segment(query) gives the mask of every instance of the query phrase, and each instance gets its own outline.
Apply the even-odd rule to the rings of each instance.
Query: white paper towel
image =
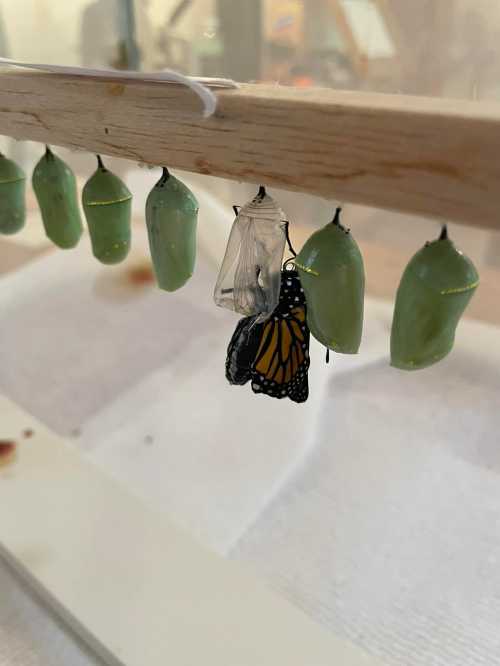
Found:
[[[360,357],[335,357],[332,366],[324,367],[322,349],[312,347],[311,400],[301,407],[252,395],[248,387],[228,387],[224,378],[225,348],[238,318],[212,306],[211,295],[215,272],[201,257],[194,279],[178,294],[165,294],[153,288],[124,289],[121,268],[105,268],[94,262],[86,239],[76,251],[53,253],[0,280],[0,389],[58,432],[66,435],[80,427],[82,436],[74,441],[87,455],[155,507],[163,509],[213,547],[249,561],[309,614],[397,666],[473,666],[500,664],[500,435],[500,331],[464,321],[454,354],[437,367],[412,375],[389,369],[386,358],[392,307],[367,301],[364,343]],[[0,607],[6,618],[15,600],[2,593]],[[145,233],[137,231],[133,246],[146,251]]]
[[[0,390],[62,435],[81,434],[74,441],[89,457],[158,509],[164,510],[219,552],[225,552],[254,521],[314,444],[313,433],[325,383],[331,374],[368,360],[373,354],[373,341],[384,333],[386,324],[376,313],[369,318],[363,360],[348,356],[325,367],[323,348],[312,345],[311,398],[304,406],[253,395],[249,386],[231,388],[225,378],[225,351],[239,317],[213,305],[212,294],[216,273],[200,255],[195,275],[185,288],[171,295],[152,286],[135,290],[123,285],[123,275],[133,260],[118,268],[101,267],[93,258],[86,238],[76,251],[52,253],[0,281],[0,307],[4,323],[0,328]],[[147,253],[146,234],[134,228],[134,251]]]
[[[55,252],[34,262],[22,270],[0,279],[0,311],[3,315],[0,330],[0,390],[61,434],[68,435],[103,407],[157,368],[182,354],[188,341],[202,340],[206,332],[222,327],[222,319],[216,309],[210,306],[210,289],[211,273],[201,257],[198,262],[196,280],[191,281],[181,293],[168,294],[157,289],[154,285],[133,287],[124,285],[123,273],[133,266],[131,262],[118,267],[103,267],[92,256],[86,236],[78,248],[69,252]],[[145,234],[134,229],[134,244],[140,257],[139,248],[146,247]]]
[[[395,666],[475,666],[500,664],[500,365],[499,330],[478,324],[464,323],[454,352],[446,361],[425,371],[410,374],[396,371],[383,362],[332,378],[317,432],[316,445],[306,463],[235,548],[232,556],[245,559],[267,576],[270,582],[319,621]]]

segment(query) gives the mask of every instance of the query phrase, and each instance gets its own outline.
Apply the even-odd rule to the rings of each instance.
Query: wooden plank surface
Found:
[[[238,564],[211,553],[162,515],[151,511],[125,489],[82,458],[79,453],[14,404],[0,395],[0,439],[18,440],[18,454],[11,464],[0,469],[0,552],[58,614],[108,663],[130,666],[153,666],[164,665],[202,666],[381,666],[380,662],[349,643],[334,636],[269,589]],[[32,433],[29,439],[22,439],[27,429]]]
[[[0,75],[0,129],[6,135],[112,155],[140,162],[176,167],[196,172],[305,192],[329,198],[487,227],[500,228],[498,205],[500,197],[500,104],[313,89],[298,89],[275,86],[246,84],[235,90],[219,90],[219,107],[214,117],[203,119],[199,99],[183,87],[152,82],[112,81],[52,74],[4,71]]]

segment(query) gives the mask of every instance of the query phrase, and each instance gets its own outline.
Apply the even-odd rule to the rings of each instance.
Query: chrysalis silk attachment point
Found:
[[[413,256],[405,270],[400,283],[397,294],[391,334],[391,365],[404,370],[417,370],[433,365],[442,359],[452,350],[457,326],[479,283],[479,276],[471,260],[458,250],[443,229],[440,238],[427,244]]]
[[[269,317],[278,304],[280,292],[280,278],[286,239],[286,222],[284,213],[272,197],[261,187],[257,196],[242,208],[234,221],[225,255],[214,291],[214,300],[217,305],[247,316],[256,315],[261,322]]]

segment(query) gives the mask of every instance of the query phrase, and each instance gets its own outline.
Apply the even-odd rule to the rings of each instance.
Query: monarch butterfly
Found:
[[[46,234],[57,246],[63,249],[73,248],[77,245],[83,232],[83,228],[78,204],[76,180],[72,171],[66,163],[55,155],[47,145],[46,152],[35,167],[32,178],[32,183],[39,205]]]
[[[0,234],[10,235],[16,233],[22,229],[25,223],[26,215],[25,190],[26,176],[24,172],[17,164],[0,153]]]
[[[278,304],[280,291],[280,273],[286,241],[285,230],[286,224],[285,215],[274,199],[267,194],[265,188],[261,186],[256,197],[239,211],[235,208],[237,215],[232,228],[227,248],[214,291],[214,299],[216,304],[247,316],[258,315],[263,322],[270,315]]]
[[[397,294],[391,333],[391,365],[399,369],[414,370],[427,367],[439,361],[447,355],[453,347],[456,329],[461,317],[479,284],[479,276],[471,260],[461,253],[449,238],[445,225],[438,239],[425,245],[410,261],[403,274]]]
[[[100,156],[97,156],[98,168],[91,178],[87,181],[82,194],[82,199],[89,230],[94,256],[104,264],[116,264],[125,259],[130,249],[131,237],[131,213],[132,195],[122,180],[108,170],[104,165]]]
[[[297,271],[283,270],[281,274],[281,287],[279,303],[267,321],[262,322],[257,315],[240,320],[228,348],[226,364],[226,377],[231,384],[243,385],[250,381],[253,392],[280,399],[287,397],[300,404],[308,399],[309,342],[310,338],[307,322],[305,297]]]
[[[306,242],[294,261],[306,295],[307,305],[307,320],[312,335],[326,347],[340,353],[353,354],[358,352],[362,336],[364,301],[365,276],[362,255],[356,242],[349,231],[340,224],[340,208],[338,208],[332,222],[313,234]]]
[[[169,173],[168,169],[164,168],[162,176],[149,195],[146,204],[146,220],[151,254],[157,282],[160,288],[170,292],[177,290],[185,284],[193,274],[196,260],[196,234],[199,205],[193,193],[180,181]]]

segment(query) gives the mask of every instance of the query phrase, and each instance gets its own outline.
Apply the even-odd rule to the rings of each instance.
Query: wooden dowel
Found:
[[[303,192],[328,198],[487,227],[500,228],[500,104],[311,89],[245,84],[237,90],[218,90],[219,105],[215,117],[203,119],[200,100],[186,88],[169,84],[121,81],[3,70],[0,74],[0,132],[5,135],[73,148],[212,175]]]

